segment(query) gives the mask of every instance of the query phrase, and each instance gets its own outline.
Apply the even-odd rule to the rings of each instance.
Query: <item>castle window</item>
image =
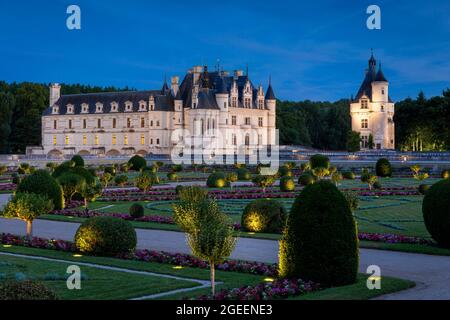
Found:
[[[87,120],[85,119],[83,119],[83,129],[86,129],[87,127]]]
[[[117,122],[116,118],[113,118],[112,121],[112,127],[115,128],[116,128],[117,124]]]
[[[95,135],[95,145],[99,145],[99,136],[97,135]]]
[[[67,105],[67,113],[69,114],[73,114],[74,112],[74,110],[73,105]]]
[[[68,125],[69,129],[72,129],[72,121],[70,118],[68,121]]]
[[[127,128],[131,128],[131,119],[129,118],[127,118]]]
[[[53,137],[53,145],[56,145],[57,143],[57,138],[55,134]]]
[[[232,116],[232,125],[236,125],[237,121],[236,116]]]
[[[368,100],[364,99],[365,100],[361,100],[361,109],[368,109]]]
[[[381,91],[382,95],[386,94],[385,93],[385,89],[383,87]]]
[[[225,100],[224,105],[225,110],[227,107],[227,102]]]
[[[82,113],[88,113],[88,105],[85,103],[83,103],[82,106]]]
[[[141,128],[144,128],[145,126],[145,118],[141,118]]]
[[[381,106],[381,111],[384,111],[384,105]]]
[[[194,110],[197,106],[197,103],[195,101],[193,104],[193,105]]]
[[[65,138],[65,144],[68,145],[70,144],[70,140],[68,135],[66,135]]]
[[[232,107],[237,107],[237,97],[233,96],[235,97],[232,97]]]
[[[57,129],[57,120],[54,120],[53,124],[53,128],[56,129]]]
[[[145,136],[143,135],[141,135],[140,141],[141,145],[145,145]]]
[[[144,101],[140,101],[139,107],[139,111],[146,111],[146,102]]]
[[[153,120],[150,121],[150,126],[153,127]]]
[[[159,127],[160,126],[160,122],[158,121],[156,121],[156,126]]]
[[[258,136],[258,145],[262,145],[262,136],[260,133]]]
[[[368,136],[361,136],[361,147],[364,148],[368,148]]]
[[[126,102],[125,103],[125,109],[127,112],[131,112],[132,110],[132,103],[128,101]]]
[[[160,138],[156,139],[156,144],[159,145],[160,143],[160,139],[158,139]]]
[[[153,145],[153,139],[150,139],[150,144]]]
[[[361,119],[361,128],[364,129],[368,129],[368,119]]]
[[[98,113],[102,113],[103,111],[103,104],[99,103],[97,103],[96,106],[96,112]]]
[[[246,134],[245,139],[245,145],[248,146],[250,145],[250,138],[249,134]]]
[[[117,112],[118,110],[118,106],[117,102],[112,102],[111,105],[111,112]]]
[[[251,106],[251,99],[249,98],[245,98],[244,101],[244,107],[246,108],[250,108]]]
[[[85,135],[83,135],[83,145],[86,145],[87,143],[87,136]]]
[[[124,145],[128,145],[128,137],[126,134],[124,137]]]
[[[246,117],[245,120],[245,125],[250,125],[251,124],[251,120],[250,117]]]
[[[97,119],[97,127],[100,128],[101,128],[101,119]]]
[[[237,138],[235,134],[232,134],[232,144],[236,146],[237,144]]]
[[[116,145],[117,141],[116,135],[112,135],[112,145]]]
[[[258,119],[258,125],[259,127],[263,127],[263,119],[264,118],[260,117]]]
[[[258,99],[258,107],[259,109],[263,109],[264,107],[264,102],[261,98],[259,101]]]
[[[52,112],[54,114],[58,114],[59,112],[59,107],[58,106],[54,106]]]

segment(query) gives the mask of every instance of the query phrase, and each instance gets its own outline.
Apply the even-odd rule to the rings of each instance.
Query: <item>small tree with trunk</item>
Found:
[[[3,216],[10,218],[17,218],[26,222],[26,229],[27,237],[30,238],[32,237],[32,224],[34,219],[53,210],[53,206],[52,201],[45,196],[37,194],[31,193],[17,193],[14,197],[6,206],[3,212]]]
[[[66,200],[71,201],[73,197],[76,193],[80,193],[83,188],[84,188],[86,184],[86,180],[81,176],[77,174],[71,173],[64,173],[64,174],[57,178],[57,180],[61,186]]]
[[[421,166],[419,165],[412,165],[410,168],[410,169],[413,173],[413,176],[415,179],[416,175],[418,175],[421,169]]]
[[[144,172],[143,171],[135,180],[135,186],[140,190],[146,192],[150,190],[153,184],[153,181],[151,176]]]
[[[105,172],[105,174],[104,172],[102,176],[101,174],[100,180],[102,184],[104,189],[106,189],[109,183],[112,179],[113,176],[109,173]]]
[[[261,188],[262,188],[263,192],[265,192],[267,187],[268,187],[272,186],[275,182],[275,180],[274,176],[268,175],[259,175],[254,178],[253,178],[252,182],[257,186]]]
[[[86,210],[88,207],[89,202],[95,201],[96,199],[102,195],[103,188],[102,187],[101,183],[97,181],[98,182],[92,185],[86,184],[85,184],[83,188],[81,190],[81,195],[84,199],[84,206]]]
[[[364,172],[361,176],[361,181],[367,184],[368,184],[369,190],[372,190],[374,184],[378,181],[378,177],[375,174],[367,172]]]
[[[339,184],[339,182],[343,180],[343,178],[342,174],[338,172],[334,172],[331,177],[331,179],[335,184],[337,187]]]

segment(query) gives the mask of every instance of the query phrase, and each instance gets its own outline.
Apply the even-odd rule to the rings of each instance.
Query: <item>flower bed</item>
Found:
[[[161,263],[169,264],[184,267],[188,267],[205,269],[209,268],[208,263],[191,255],[178,253],[170,253],[162,251],[157,251],[144,249],[136,251],[130,254],[123,254],[116,257],[121,259]],[[77,252],[76,247],[72,242],[61,240],[57,240],[34,237],[30,240],[23,236],[14,235],[10,234],[0,233],[0,244],[54,250],[69,252]],[[216,265],[216,270],[238,272],[273,277],[277,275],[278,264],[267,264],[259,262],[254,262],[235,260],[231,259]]]
[[[407,236],[402,235],[390,234],[368,233],[358,233],[359,240],[372,241],[390,243],[401,243],[412,244],[433,245],[434,243],[432,240],[423,238]]]
[[[12,183],[3,183],[1,184],[0,185],[0,191],[10,191],[12,192],[16,190],[17,186],[16,184]]]
[[[191,300],[270,300],[285,299],[292,296],[296,296],[315,291],[320,290],[320,285],[310,281],[304,281],[300,279],[279,279],[272,282],[267,282],[261,283],[255,286],[246,286],[239,288],[221,290],[214,297],[211,295],[203,295]]]

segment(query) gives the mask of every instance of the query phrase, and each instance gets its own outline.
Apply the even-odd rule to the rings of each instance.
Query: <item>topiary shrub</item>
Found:
[[[241,181],[247,181],[251,179],[251,174],[249,170],[243,167],[239,168],[238,168],[236,172],[238,177],[238,180]]]
[[[208,187],[213,188],[222,188],[228,186],[229,186],[229,182],[228,182],[224,173],[222,172],[215,172],[211,174],[210,174],[208,178],[206,183]]]
[[[441,178],[444,179],[450,179],[450,170],[446,169],[448,170],[443,170],[441,173]]]
[[[115,177],[114,181],[117,185],[122,186],[124,186],[128,181],[128,176],[126,175],[119,175]]]
[[[376,175],[379,177],[391,177],[392,175],[392,168],[390,163],[388,159],[384,158],[381,158],[377,161],[376,166]]]
[[[249,203],[244,209],[241,219],[241,226],[244,231],[266,233],[281,233],[285,225],[287,213],[282,204],[275,200],[269,199],[259,199]]]
[[[313,184],[315,182],[315,178],[312,174],[308,173],[303,173],[305,174],[300,175],[298,181],[299,184],[303,186],[310,185],[308,184]]]
[[[104,169],[104,173],[107,173],[113,176],[115,176],[117,171],[115,167],[111,166],[106,167]]]
[[[352,212],[356,211],[359,207],[359,196],[356,192],[350,191],[343,191],[342,193],[346,199]]]
[[[288,166],[284,165],[280,167],[278,171],[279,176],[282,177],[287,176],[291,177],[292,176],[292,172]]]
[[[177,174],[174,172],[169,172],[167,175],[168,180],[171,181],[176,181],[178,178]]]
[[[353,180],[357,177],[356,176],[355,173],[354,173],[350,171],[344,171],[346,172],[342,172],[342,175],[344,179]]]
[[[16,173],[14,173],[11,175],[12,179],[12,183],[17,185],[20,184],[21,180],[20,176]]]
[[[184,188],[184,186],[182,185],[177,185],[175,189],[175,193],[178,195],[181,193]]]
[[[284,192],[290,192],[295,190],[295,183],[293,178],[289,176],[285,176],[280,179],[280,190]]]
[[[311,169],[320,168],[324,168],[328,169],[330,166],[330,161],[328,157],[324,155],[318,154],[317,154],[310,157],[309,161]]]
[[[157,173],[158,171],[158,167],[154,165],[150,166],[146,166],[141,169],[142,172],[144,172]]]
[[[144,215],[144,208],[141,204],[137,203],[135,203],[131,205],[129,209],[129,214],[133,219],[137,219],[143,217]]]
[[[58,296],[53,291],[48,288],[43,284],[39,282],[30,280],[26,280],[24,281],[7,281],[3,283],[0,282],[0,300],[52,300],[58,300]]]
[[[324,287],[348,285],[356,282],[359,262],[357,228],[349,205],[343,194],[329,181],[322,180],[306,187],[295,200],[288,218],[287,225],[281,241],[279,257],[279,277],[300,278],[320,283]]]
[[[20,183],[17,188],[16,193],[33,193],[47,196],[48,200],[52,200],[53,204],[55,210],[60,210],[64,208],[64,196],[62,188],[54,178],[50,175],[48,171],[44,170],[37,170],[32,174],[24,178]]]
[[[128,162],[130,171],[131,170],[139,171],[143,168],[146,167],[147,163],[145,159],[142,156],[136,155],[131,158],[130,158]]]
[[[373,184],[373,188],[379,190],[383,187],[382,186],[380,182],[378,181],[377,181]]]
[[[425,225],[432,237],[441,247],[450,248],[450,216],[449,212],[450,204],[450,180],[446,179],[440,181],[435,184],[427,191],[423,200],[422,208]]]
[[[420,184],[418,188],[419,193],[423,195],[425,195],[428,190],[430,189],[430,185],[426,184]]]
[[[107,256],[115,256],[119,254],[130,252],[135,249],[137,242],[136,232],[130,222],[119,218],[100,216],[90,218],[83,222],[76,232],[74,240],[76,246],[79,251],[87,254]]]
[[[71,162],[72,161],[74,162],[76,167],[84,167],[85,163],[83,158],[79,155],[75,155],[71,158]]]

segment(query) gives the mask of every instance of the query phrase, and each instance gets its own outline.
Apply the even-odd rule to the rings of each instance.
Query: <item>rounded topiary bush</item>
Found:
[[[144,216],[144,208],[141,204],[137,203],[135,203],[131,205],[129,209],[129,214],[132,218],[136,219],[140,218]]]
[[[269,199],[259,199],[249,203],[244,209],[241,219],[242,230],[250,232],[271,233],[280,233],[284,228],[287,216],[287,213],[282,204],[275,200]]]
[[[423,195],[425,195],[428,190],[430,189],[430,185],[426,184],[420,184],[418,188],[419,193]]]
[[[215,172],[211,174],[210,174],[208,178],[206,183],[208,187],[213,188],[222,188],[228,186],[229,186],[229,182],[228,182],[224,173],[222,172]]]
[[[392,168],[390,163],[388,159],[384,158],[381,158],[377,161],[376,166],[376,172],[377,176],[382,177],[391,177],[392,175]]]
[[[137,242],[136,232],[130,222],[119,218],[103,216],[99,216],[90,218],[83,222],[76,232],[74,241],[77,248],[80,252],[94,255],[113,256],[123,253],[129,252],[135,249]]]
[[[305,173],[301,175],[300,174],[298,181],[299,184],[303,186],[310,185],[308,184],[313,184],[315,181],[315,179],[313,175],[309,173]]]
[[[243,181],[247,181],[251,179],[251,174],[249,170],[245,168],[238,168],[236,172],[238,177],[238,180]]]
[[[280,190],[284,192],[290,192],[295,190],[295,183],[293,178],[289,176],[285,176],[280,179]]]
[[[175,188],[175,192],[178,196],[180,193],[184,188],[184,186],[182,185],[177,185]]]
[[[85,163],[83,158],[79,155],[75,155],[71,158],[71,162],[72,161],[74,162],[76,167],[84,167]]]
[[[320,168],[324,168],[328,169],[330,166],[330,161],[328,157],[324,155],[318,154],[311,156],[309,161],[311,169]]]
[[[436,242],[443,247],[450,248],[450,216],[449,212],[450,204],[450,180],[442,180],[431,186],[431,188],[427,191],[423,200],[422,208],[425,225],[428,231]]]
[[[441,173],[441,178],[444,179],[450,179],[450,170],[446,169],[448,170],[443,170]]]
[[[355,173],[354,173],[350,171],[346,171],[342,173],[343,178],[346,179],[350,180],[354,180],[356,177]]]
[[[301,278],[319,283],[325,287],[346,285],[356,282],[359,263],[357,230],[355,221],[348,203],[343,194],[329,181],[322,180],[306,187],[295,200],[288,218],[287,225],[280,246],[279,271],[280,277]]]
[[[0,300],[56,300],[58,299],[57,295],[43,284],[39,282],[30,280],[26,280],[24,281],[7,281],[3,283],[0,283]]]
[[[56,179],[51,176],[48,171],[44,170],[37,170],[32,174],[24,178],[19,184],[16,191],[18,193],[34,193],[47,196],[49,200],[52,200],[53,204],[55,210],[60,210],[64,208],[64,196],[62,188],[58,183]]]
[[[167,175],[168,180],[171,181],[176,181],[178,178],[177,174],[174,172],[169,172]]]
[[[286,176],[290,176],[288,177],[292,176],[292,172],[288,166],[284,165],[280,167],[278,171],[279,176],[283,177]]]
[[[131,170],[139,171],[143,168],[146,167],[147,163],[145,159],[142,156],[136,155],[131,158],[130,158],[128,162],[130,171]]]

